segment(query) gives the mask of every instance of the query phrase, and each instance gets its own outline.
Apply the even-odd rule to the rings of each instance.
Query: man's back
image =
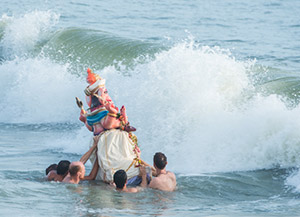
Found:
[[[156,189],[158,189],[164,191],[174,191],[176,187],[176,179],[175,174],[169,171],[165,172],[167,173],[160,174],[150,182],[149,187]]]

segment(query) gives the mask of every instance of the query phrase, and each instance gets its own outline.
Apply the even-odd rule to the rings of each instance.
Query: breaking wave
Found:
[[[76,28],[58,29],[56,25],[60,16],[50,11],[36,11],[19,18],[2,16],[0,23],[0,92],[0,123],[16,124],[78,123],[79,111],[75,104],[74,96],[84,99],[83,90],[86,86],[84,71],[90,66],[103,77],[107,79],[107,87],[116,105],[126,105],[131,124],[138,129],[137,133],[143,153],[143,158],[151,163],[153,153],[160,151],[167,153],[170,169],[183,174],[196,173],[262,169],[276,167],[291,167],[299,165],[300,143],[300,110],[298,104],[299,76],[277,71],[274,69],[258,65],[255,60],[238,60],[227,50],[217,47],[204,46],[189,40],[167,46],[123,38],[96,30],[80,29]],[[80,152],[76,145],[82,142],[90,134],[83,128],[77,129],[74,136],[60,138],[60,143],[67,152]]]

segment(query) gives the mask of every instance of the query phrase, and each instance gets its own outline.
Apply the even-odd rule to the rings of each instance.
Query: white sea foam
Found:
[[[126,78],[112,74],[107,81],[123,100],[117,99],[128,106],[131,123],[138,128],[138,133],[144,158],[151,163],[153,154],[157,151],[162,151],[166,153],[170,163],[168,168],[181,173],[194,173],[224,171],[251,170],[266,168],[277,166],[287,167],[299,164],[300,140],[299,130],[300,126],[300,112],[299,107],[289,110],[277,95],[263,96],[255,91],[249,79],[254,62],[237,61],[227,52],[219,48],[199,47],[186,43],[175,46],[169,50],[156,55],[155,59],[145,64],[139,65],[132,72],[133,76]]]
[[[300,171],[298,168],[298,170],[292,173],[286,180],[286,185],[288,186],[292,186],[296,192],[300,192]]]
[[[42,123],[65,122],[72,122],[77,120],[78,112],[75,102],[75,96],[83,97],[83,91],[78,91],[84,88],[84,84],[77,76],[73,75],[68,72],[68,65],[61,65],[54,63],[48,59],[41,58],[19,59],[18,58],[11,61],[6,61],[4,64],[0,65],[0,78],[1,84],[0,88],[1,94],[0,99],[0,116],[1,122],[16,123]]]
[[[24,15],[20,17],[10,17],[6,15],[2,15],[0,23],[5,23],[4,35],[1,41],[1,45],[3,48],[6,57],[11,58],[17,56],[19,57],[25,55],[28,51],[32,51],[37,43],[42,42],[45,38],[49,36],[49,32],[51,31],[53,26],[57,24],[59,20],[59,15],[53,12],[49,11],[34,11]]]

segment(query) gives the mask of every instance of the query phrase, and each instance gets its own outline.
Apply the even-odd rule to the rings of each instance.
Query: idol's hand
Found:
[[[81,111],[79,119],[81,121],[84,123],[86,122],[86,113],[83,113],[83,111]]]
[[[121,114],[126,125],[128,122],[128,118],[126,113],[126,109],[124,105],[123,105],[120,110],[120,114]]]

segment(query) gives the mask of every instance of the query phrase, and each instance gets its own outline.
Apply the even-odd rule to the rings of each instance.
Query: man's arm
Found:
[[[141,159],[140,159],[142,164],[151,168],[152,172],[152,176],[156,176],[157,175],[156,170],[155,168],[147,163]]]
[[[96,159],[92,169],[89,175],[84,177],[84,180],[94,180],[96,178],[99,168],[98,157],[96,157]]]
[[[82,162],[84,165],[90,157],[93,152],[97,147],[98,142],[99,140],[99,136],[94,136],[93,138],[94,142],[92,147],[81,157],[80,162]]]
[[[140,168],[140,174],[142,177],[142,181],[140,185],[142,188],[146,188],[147,186],[147,176],[146,169],[144,165],[141,165]]]

